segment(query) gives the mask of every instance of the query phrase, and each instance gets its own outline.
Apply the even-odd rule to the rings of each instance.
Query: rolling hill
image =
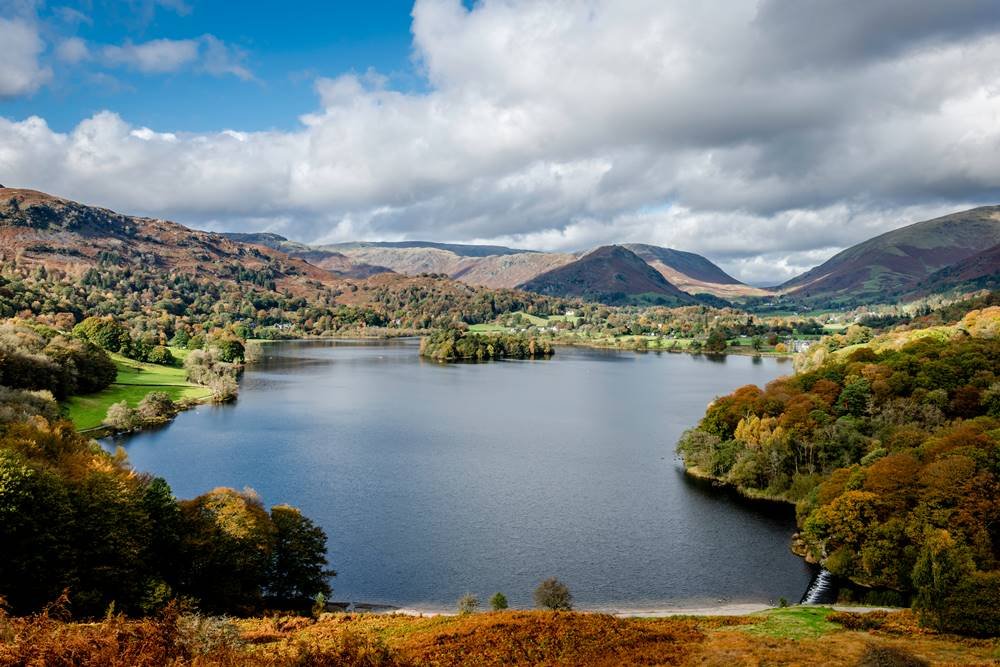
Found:
[[[521,285],[522,289],[550,296],[573,297],[614,305],[640,304],[676,306],[698,303],[696,298],[672,285],[664,276],[631,250],[619,245],[601,246],[575,261],[541,274]]]
[[[910,225],[878,236],[844,250],[822,264],[776,288],[781,294],[805,301],[839,304],[872,302],[900,295],[911,290],[934,273],[963,261],[1000,243],[1000,206],[986,206],[956,213]]]

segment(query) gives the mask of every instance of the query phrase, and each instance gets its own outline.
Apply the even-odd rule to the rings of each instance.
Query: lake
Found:
[[[192,497],[218,486],[257,489],[267,505],[290,503],[320,524],[328,534],[335,600],[390,604],[418,609],[453,609],[458,597],[469,591],[483,599],[503,591],[514,606],[530,607],[532,591],[540,580],[555,575],[569,585],[578,608],[635,610],[800,599],[813,571],[787,549],[795,522],[791,508],[750,502],[687,478],[673,450],[682,431],[695,424],[713,398],[748,383],[762,384],[793,370],[790,363],[770,358],[692,356],[560,348],[551,360],[442,365],[419,358],[416,340],[380,342],[291,342],[264,346],[264,359],[246,369],[237,403],[202,407],[183,413],[170,425],[123,441],[134,467],[165,477],[178,497]]]

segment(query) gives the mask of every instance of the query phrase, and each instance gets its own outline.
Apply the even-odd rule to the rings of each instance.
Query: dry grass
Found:
[[[849,665],[996,664],[1000,656],[1000,640],[970,640],[920,631],[910,613],[834,614],[810,625],[815,631],[799,632],[804,619],[795,609],[760,616],[639,619],[622,619],[596,614],[517,611],[430,618],[379,615],[325,614],[319,621],[298,617],[223,619],[181,614],[172,607],[160,619],[130,620],[114,616],[97,623],[68,623],[62,620],[64,610],[57,605],[44,614],[25,618],[0,617],[0,666],[145,666],[260,665],[279,667],[295,665],[337,665],[375,667],[413,665],[719,665]]]

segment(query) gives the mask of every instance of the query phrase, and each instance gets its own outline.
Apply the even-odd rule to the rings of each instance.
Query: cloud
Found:
[[[883,3],[769,0],[756,4],[706,0],[589,0],[585,2],[485,0],[468,9],[456,0],[418,0],[413,9],[413,52],[427,85],[424,93],[394,91],[378,73],[317,79],[318,104],[294,131],[182,134],[171,128],[137,128],[110,111],[97,114],[67,133],[54,132],[39,118],[0,121],[0,183],[11,181],[105,205],[219,229],[270,229],[304,241],[370,238],[500,242],[533,248],[578,249],[607,242],[648,241],[704,253],[739,277],[775,283],[853,243],[909,222],[1000,199],[1000,5],[962,0],[947,4],[893,0]],[[133,45],[122,65],[156,71],[196,68],[248,79],[241,52],[203,37],[192,44]]]
[[[110,45],[103,47],[102,55],[105,62],[114,66],[125,66],[146,73],[160,73],[175,72],[195,62],[198,57],[199,45],[196,40],[155,39],[139,44],[128,42],[120,46]]]
[[[232,75],[243,80],[253,80],[253,74],[243,64],[247,56],[246,52],[236,47],[227,44],[211,35],[204,35],[201,40],[203,62],[202,67],[207,73],[219,76],[224,75]]]
[[[3,61],[0,65],[0,99],[24,95],[33,93],[52,77],[51,69],[40,64],[39,57],[44,50],[45,46],[35,26],[29,20],[0,18],[0,42],[3,52]]]
[[[243,63],[247,55],[245,51],[227,44],[212,35],[204,35],[197,39],[156,39],[141,43],[126,42],[122,45],[106,45],[100,50],[104,64],[111,66],[122,66],[148,74],[171,73],[194,67],[200,71],[216,76],[231,75],[244,80],[253,80],[253,75]]]
[[[90,58],[89,48],[83,39],[76,37],[66,38],[56,49],[56,57],[61,61],[70,64],[77,64]]]

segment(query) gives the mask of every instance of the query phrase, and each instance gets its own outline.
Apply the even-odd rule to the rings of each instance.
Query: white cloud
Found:
[[[254,76],[244,64],[247,54],[243,50],[228,44],[211,35],[204,35],[199,38],[179,40],[169,39],[156,39],[141,43],[127,42],[121,45],[106,45],[101,50],[103,62],[110,66],[122,66],[145,73],[172,73],[191,68],[216,76],[232,75],[244,80],[251,80]]]
[[[121,46],[111,45],[103,47],[102,54],[105,61],[111,65],[125,66],[146,73],[160,73],[175,72],[193,63],[198,57],[199,44],[197,40],[157,39],[138,44],[127,42]]]
[[[419,0],[413,10],[414,53],[430,84],[427,93],[396,92],[376,73],[317,80],[318,109],[302,116],[302,127],[288,132],[169,133],[173,128],[135,128],[113,113],[101,112],[67,133],[53,132],[40,118],[0,122],[0,175],[10,181],[126,210],[233,229],[276,229],[304,241],[367,237],[490,241],[537,248],[577,249],[608,242],[647,241],[704,253],[741,278],[774,283],[852,243],[900,225],[963,207],[997,200],[1000,189],[1000,10],[989,12],[979,3],[957,0],[945,17],[929,3],[889,2],[868,13],[866,2],[842,13],[835,1],[811,0],[812,12],[797,12],[784,0],[761,2],[618,0],[557,1],[485,0],[469,12],[456,0]],[[122,62],[147,72],[192,68],[249,79],[242,52],[207,39],[133,45]],[[822,41],[822,16],[835,14],[837,39]],[[789,43],[787,34],[817,35],[811,44]]]
[[[89,48],[83,39],[76,37],[66,38],[56,49],[56,57],[63,62],[70,64],[77,64],[90,58]]]
[[[0,43],[3,55],[0,64],[0,99],[33,93],[51,78],[52,74],[50,68],[40,65],[39,58],[45,47],[36,27],[26,19],[8,19],[0,17]]]

